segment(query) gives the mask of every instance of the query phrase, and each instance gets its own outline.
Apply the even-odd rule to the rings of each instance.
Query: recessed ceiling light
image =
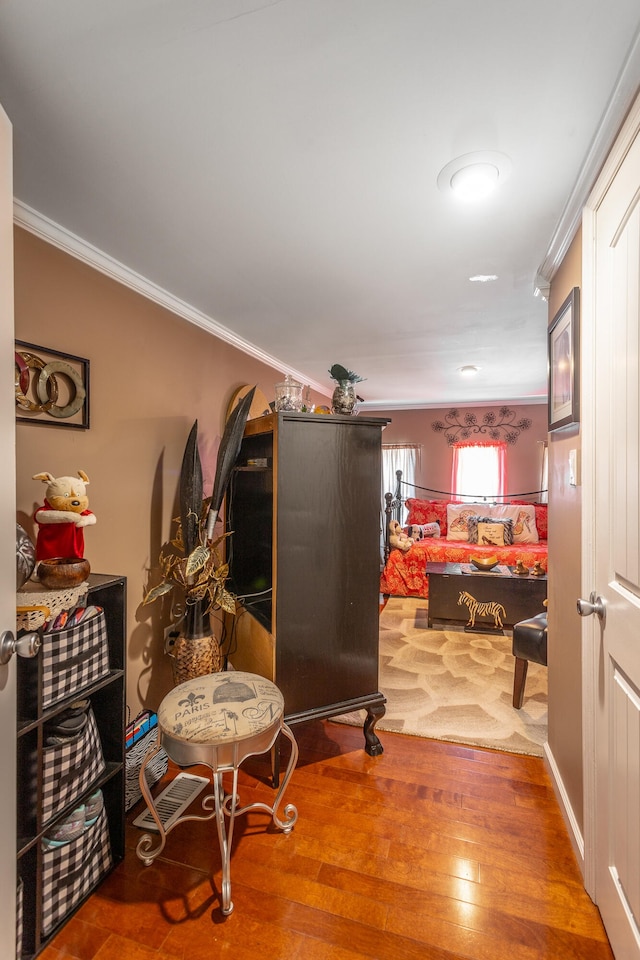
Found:
[[[479,371],[479,367],[475,365],[463,365],[459,370],[460,375],[466,377],[471,377],[476,375]]]
[[[497,186],[499,175],[498,168],[492,164],[486,163],[475,163],[464,167],[452,175],[450,183],[452,191],[463,200],[473,201],[482,199],[490,194]]]
[[[496,274],[490,275],[479,274],[469,277],[469,282],[476,282],[485,283],[495,281],[499,278]]]
[[[466,201],[476,201],[486,198],[500,184],[505,181],[511,171],[511,161],[506,155],[493,151],[479,151],[463,155],[451,161],[441,171],[437,179],[438,187],[444,192],[451,193]]]

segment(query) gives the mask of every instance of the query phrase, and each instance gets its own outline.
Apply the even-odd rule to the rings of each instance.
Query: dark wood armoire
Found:
[[[281,411],[248,422],[228,496],[229,557],[232,588],[242,600],[233,627],[229,659],[235,668],[256,673],[276,682],[284,696],[287,723],[334,716],[365,708],[367,712],[364,724],[365,748],[372,756],[383,752],[373,726],[384,713],[385,700],[378,687],[379,597],[381,498],[381,435],[387,419],[333,416]]]

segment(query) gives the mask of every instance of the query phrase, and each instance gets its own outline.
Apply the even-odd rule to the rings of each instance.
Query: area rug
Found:
[[[504,635],[465,632],[464,627],[427,628],[427,601],[413,598],[390,598],[380,616],[380,662],[379,689],[387,697],[386,714],[376,725],[376,729],[542,757],[542,746],[547,738],[547,668],[537,664],[529,663],[523,708],[516,710],[512,704],[514,667],[511,632],[506,630]],[[335,719],[353,724],[364,722],[365,711]]]

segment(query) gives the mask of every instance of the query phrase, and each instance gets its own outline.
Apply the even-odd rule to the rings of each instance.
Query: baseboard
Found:
[[[543,753],[545,764],[553,785],[555,795],[560,807],[568,832],[571,844],[583,879],[585,875],[584,850],[584,838],[577,821],[553,754],[547,741],[543,748]]]

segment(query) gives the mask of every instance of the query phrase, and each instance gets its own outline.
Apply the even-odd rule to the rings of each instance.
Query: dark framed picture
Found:
[[[15,385],[16,421],[24,423],[33,423],[62,426],[79,429],[89,429],[89,360],[80,357],[63,353],[44,347],[20,341],[15,341]]]
[[[579,288],[575,287],[561,306],[548,328],[548,365],[549,371],[548,394],[548,430],[552,431],[579,422]]]

